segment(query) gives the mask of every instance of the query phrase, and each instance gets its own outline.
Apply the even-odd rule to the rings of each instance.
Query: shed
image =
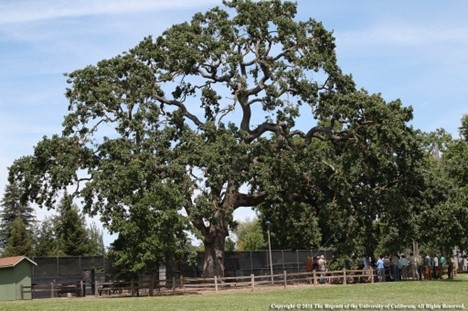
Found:
[[[0,258],[0,301],[7,300],[32,299],[31,289],[24,292],[24,296],[21,295],[21,287],[24,286],[30,287],[31,283],[33,266],[38,266],[35,262],[24,256],[17,256],[11,257]]]

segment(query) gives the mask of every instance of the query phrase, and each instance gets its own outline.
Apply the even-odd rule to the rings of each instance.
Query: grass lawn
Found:
[[[122,310],[126,311],[153,310],[274,310],[278,309],[295,310],[314,309],[318,310],[345,309],[388,309],[401,310],[413,308],[420,309],[448,310],[453,308],[448,305],[468,310],[468,274],[459,274],[455,280],[429,281],[411,281],[368,284],[321,286],[301,286],[276,289],[259,288],[254,291],[246,290],[234,290],[196,294],[131,298],[71,298],[41,299],[29,301],[14,301],[0,302],[0,310],[17,310],[21,311],[34,310]]]

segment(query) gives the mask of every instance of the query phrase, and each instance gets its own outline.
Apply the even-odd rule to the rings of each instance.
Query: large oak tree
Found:
[[[406,124],[412,117],[411,109],[403,107],[399,101],[387,103],[378,95],[357,89],[350,75],[343,74],[337,63],[333,34],[316,20],[296,21],[296,3],[277,1],[223,1],[224,7],[197,14],[188,22],[172,26],[156,38],[148,37],[128,52],[68,74],[69,114],[65,117],[63,134],[43,139],[36,148],[33,156],[19,159],[12,168],[12,177],[23,182],[29,198],[43,206],[52,206],[56,194],[73,185],[75,196],[82,198],[85,210],[92,214],[100,214],[106,226],[113,232],[126,231],[126,219],[143,206],[157,210],[161,203],[152,205],[151,200],[162,189],[161,197],[172,196],[166,200],[176,211],[181,209],[202,236],[205,252],[204,276],[223,275],[225,239],[233,222],[233,212],[240,207],[263,205],[263,209],[280,205],[302,209],[309,205],[316,211],[309,217],[299,210],[296,214],[302,218],[303,227],[316,229],[317,218],[326,216],[326,224],[335,219],[346,220],[338,238],[344,243],[352,238],[356,230],[366,230],[377,213],[383,218],[399,209],[393,204],[390,213],[386,208],[392,199],[400,198],[398,208],[405,206],[397,191],[409,184],[412,164],[418,157],[411,139],[412,131]],[[151,217],[159,217],[154,210]]]

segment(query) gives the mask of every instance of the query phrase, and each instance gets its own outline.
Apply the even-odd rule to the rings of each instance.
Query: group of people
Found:
[[[428,254],[423,258],[418,257],[411,252],[409,255],[396,253],[392,256],[380,256],[374,261],[368,256],[364,256],[360,259],[353,255],[345,266],[346,269],[354,269],[363,270],[362,277],[357,281],[362,282],[368,282],[373,278],[377,281],[381,282],[388,281],[415,280],[423,280],[442,279],[445,272],[449,278],[453,278],[457,268],[454,264],[455,260],[451,258],[447,259],[442,255],[433,255],[432,257]],[[320,283],[325,283],[326,275],[326,271],[328,271],[328,263],[324,256],[307,257],[305,263],[305,271],[310,272],[317,271],[320,276]]]
[[[381,255],[375,263],[375,267],[377,271],[378,280],[382,282],[388,280],[396,281],[407,280],[423,280],[442,279],[443,275],[447,271],[448,278],[453,278],[456,269],[454,269],[453,260],[448,260],[442,255],[434,255],[431,257],[428,253],[423,259],[419,259],[411,252],[408,259],[405,254],[400,255],[395,253],[393,256],[385,256]]]
[[[320,283],[325,283],[325,273],[327,270],[327,260],[326,260],[324,255],[319,255],[321,256],[307,257],[305,264],[306,271],[309,272],[315,271],[320,272]]]

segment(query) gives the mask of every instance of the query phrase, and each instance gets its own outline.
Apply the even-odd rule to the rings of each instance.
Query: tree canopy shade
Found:
[[[224,239],[233,223],[233,212],[241,206],[260,206],[265,213],[273,206],[304,209],[308,205],[314,212],[309,215],[300,211],[290,214],[300,216],[306,229],[319,223],[335,225],[340,242],[350,241],[358,230],[365,231],[376,217],[389,217],[405,206],[401,190],[412,192],[413,165],[420,155],[411,130],[406,124],[412,117],[412,111],[397,101],[387,103],[378,95],[357,89],[350,75],[343,74],[337,63],[334,37],[316,20],[296,21],[296,3],[278,1],[223,1],[224,9],[217,7],[194,16],[191,21],[173,26],[156,38],[148,37],[128,52],[68,74],[69,115],[65,116],[63,134],[44,139],[36,146],[34,155],[18,159],[11,169],[11,178],[23,182],[28,198],[43,206],[52,207],[56,194],[73,185],[87,212],[100,215],[111,232],[135,233],[139,227],[134,221],[146,224],[149,219],[133,217],[141,208],[152,217],[168,217],[178,223],[173,214],[166,214],[165,208],[170,207],[187,217],[203,238],[205,253],[204,276],[224,275]],[[318,241],[310,238],[304,248]],[[147,243],[144,238],[134,243]]]

